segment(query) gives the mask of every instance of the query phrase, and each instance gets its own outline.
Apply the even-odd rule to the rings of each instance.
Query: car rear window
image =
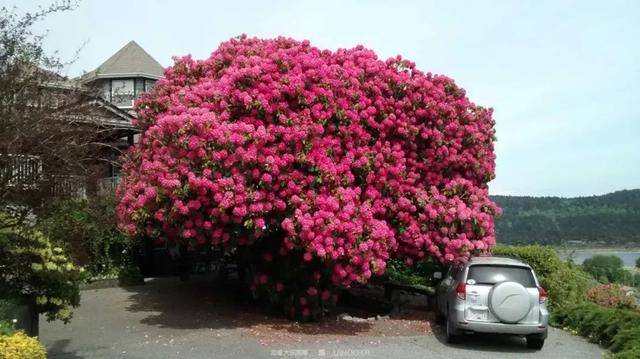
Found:
[[[536,287],[535,280],[530,269],[524,267],[508,266],[486,265],[474,265],[469,267],[467,278],[467,283],[470,284],[469,280],[475,281],[475,284],[485,284],[492,285],[500,282],[509,281],[520,283],[525,287],[534,288]]]

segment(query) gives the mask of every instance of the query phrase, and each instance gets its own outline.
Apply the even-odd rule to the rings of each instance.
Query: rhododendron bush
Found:
[[[199,61],[187,56],[176,60],[151,92],[136,103],[138,122],[143,134],[124,163],[122,183],[118,191],[120,224],[132,236],[149,236],[164,240],[245,250],[252,257],[253,289],[307,317],[321,304],[335,300],[334,288],[366,282],[373,276],[382,274],[391,255],[410,263],[429,258],[445,263],[461,261],[474,252],[486,252],[495,244],[493,219],[498,210],[488,196],[487,182],[494,178],[493,126],[492,111],[473,104],[450,78],[419,72],[413,63],[399,57],[381,61],[374,52],[361,46],[347,50],[320,50],[303,41],[281,38],[264,40],[242,36],[221,44],[207,60]]]

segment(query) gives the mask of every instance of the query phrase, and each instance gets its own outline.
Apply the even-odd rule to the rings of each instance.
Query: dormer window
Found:
[[[131,108],[135,99],[143,93],[150,91],[155,82],[156,81],[143,78],[117,78],[112,79],[104,79],[102,85],[102,97],[116,106],[122,108]]]
[[[133,106],[133,101],[136,96],[134,85],[134,79],[111,79],[111,102],[115,105],[119,107],[128,107]]]

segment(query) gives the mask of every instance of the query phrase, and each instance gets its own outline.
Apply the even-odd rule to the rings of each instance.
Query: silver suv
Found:
[[[442,273],[435,273],[434,278],[442,280],[436,289],[436,310],[440,318],[446,321],[446,340],[451,343],[456,342],[462,334],[475,332],[509,334],[525,336],[528,348],[541,349],[547,336],[548,319],[549,315],[546,306],[547,294],[540,285],[531,267],[516,259],[501,257],[474,257],[464,265],[450,268],[442,279]]]

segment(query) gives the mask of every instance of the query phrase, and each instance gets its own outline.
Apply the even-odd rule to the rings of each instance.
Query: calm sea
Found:
[[[635,266],[636,261],[640,256],[640,252],[635,252],[631,251],[627,252],[623,251],[606,251],[598,252],[597,250],[592,252],[576,252],[572,255],[574,262],[578,264],[582,264],[585,260],[592,257],[597,254],[610,255],[615,255],[619,257],[623,260],[625,266]],[[560,254],[565,258],[567,258],[568,254],[564,252]]]

